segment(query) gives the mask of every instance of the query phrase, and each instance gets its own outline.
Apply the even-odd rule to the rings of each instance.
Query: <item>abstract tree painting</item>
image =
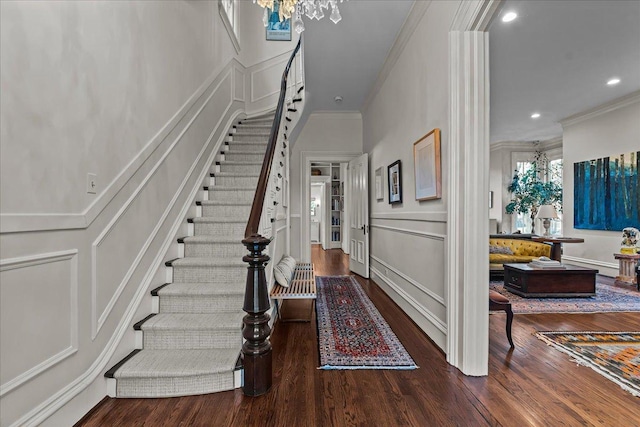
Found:
[[[574,229],[611,230],[619,231],[626,227],[640,227],[640,176],[639,172],[640,164],[640,151],[574,163]]]

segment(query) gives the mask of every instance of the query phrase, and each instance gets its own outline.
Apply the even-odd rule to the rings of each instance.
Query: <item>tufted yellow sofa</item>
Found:
[[[501,254],[489,253],[490,269],[492,271],[503,270],[503,264],[512,263],[527,263],[531,261],[535,258],[543,256],[550,257],[551,253],[551,246],[546,244],[523,239],[499,238],[489,238],[489,246],[496,246],[509,247],[514,254]]]

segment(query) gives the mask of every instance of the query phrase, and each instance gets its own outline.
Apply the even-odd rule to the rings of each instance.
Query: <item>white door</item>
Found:
[[[348,179],[350,191],[349,192],[349,205],[350,227],[349,242],[350,240],[350,260],[349,267],[351,271],[365,278],[369,278],[369,214],[368,173],[368,154],[363,155],[350,161]]]

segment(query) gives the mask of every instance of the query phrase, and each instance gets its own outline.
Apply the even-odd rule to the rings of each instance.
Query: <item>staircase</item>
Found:
[[[210,185],[204,187],[204,200],[198,201],[198,216],[189,220],[190,236],[177,240],[183,245],[184,257],[166,263],[171,282],[152,290],[156,312],[134,325],[140,347],[105,373],[109,383],[109,395],[116,397],[143,397],[148,398],[193,395],[229,390],[240,386],[239,356],[242,343],[241,327],[244,314],[242,310],[248,264],[241,260],[248,250],[241,244],[267,144],[273,116],[269,116],[241,121],[233,126],[223,150],[211,170]]]

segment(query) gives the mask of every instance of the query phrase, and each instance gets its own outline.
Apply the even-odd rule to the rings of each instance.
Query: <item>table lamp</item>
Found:
[[[541,205],[535,218],[539,218],[543,220],[544,233],[543,236],[548,237],[549,235],[549,230],[551,222],[551,219],[555,219],[559,218],[556,210],[553,205]]]

